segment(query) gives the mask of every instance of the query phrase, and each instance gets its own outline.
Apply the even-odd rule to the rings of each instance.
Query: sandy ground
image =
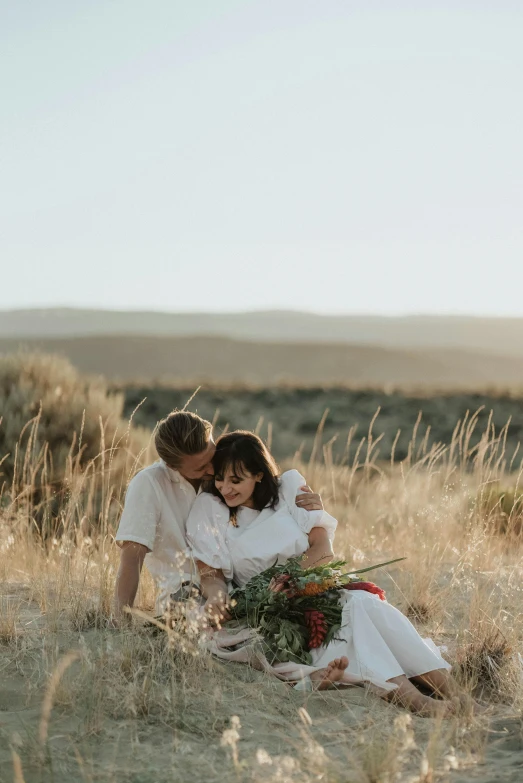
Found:
[[[214,742],[200,735],[196,726],[182,729],[136,719],[117,720],[106,718],[99,733],[83,736],[81,716],[60,710],[53,715],[49,744],[52,767],[42,769],[39,763],[36,736],[41,710],[41,699],[36,694],[28,700],[24,677],[10,674],[5,678],[0,689],[0,781],[14,781],[10,744],[19,752],[33,740],[34,763],[24,762],[24,778],[26,782],[52,780],[60,783],[76,779],[99,781],[147,781],[224,780],[235,773],[220,742],[223,723],[218,718]],[[348,744],[364,742],[369,728],[381,720],[393,724],[395,709],[377,704],[361,690],[354,689],[339,693],[317,694],[306,699],[294,698],[295,707],[305,706],[312,719],[311,734],[329,757],[343,761]],[[442,774],[440,779],[463,783],[470,780],[485,783],[508,781],[519,783],[523,778],[523,739],[521,718],[508,714],[489,719],[487,747],[468,757],[456,758],[459,769]],[[236,703],[235,708],[241,723],[239,747],[240,764],[256,765],[257,751],[262,747],[274,760],[267,772],[274,772],[275,760],[286,767],[288,780],[300,779],[299,774],[294,775],[288,759],[300,758],[302,751],[299,721],[295,726],[273,715],[262,715],[263,710],[252,712],[248,703]],[[421,743],[431,729],[431,721],[413,718],[413,728],[417,741]],[[419,765],[418,754],[414,749],[411,762],[404,765],[409,779]],[[263,687],[262,677],[252,671],[254,685]],[[263,766],[258,763],[257,779],[272,779],[263,775]],[[353,779],[340,777],[340,781]]]
[[[504,705],[493,707],[489,717],[466,725],[436,725],[435,721],[412,717],[357,688],[311,694],[293,691],[290,687],[242,665],[214,662],[197,680],[176,690],[181,700],[170,717],[150,709],[143,714],[118,715],[118,710],[104,710],[94,721],[86,705],[87,693],[74,691],[78,662],[69,671],[70,694],[58,690],[48,729],[48,744],[41,746],[38,736],[50,660],[70,649],[96,650],[101,647],[118,652],[126,634],[95,630],[49,633],[49,622],[30,599],[27,585],[3,585],[4,598],[19,600],[19,624],[22,631],[17,640],[0,646],[0,782],[67,783],[72,780],[123,783],[156,783],[193,780],[197,783],[227,780],[286,781],[327,780],[331,783],[447,780],[453,783],[523,781],[523,724],[520,716]],[[237,740],[225,746],[233,715],[240,721]],[[20,757],[23,777],[15,777],[13,752]],[[432,775],[431,753],[438,758]],[[304,722],[302,707],[310,718]]]

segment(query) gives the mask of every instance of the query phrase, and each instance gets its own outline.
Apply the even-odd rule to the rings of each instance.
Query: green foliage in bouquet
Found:
[[[334,639],[341,626],[342,607],[339,600],[339,590],[362,580],[357,575],[405,559],[401,558],[347,573],[341,572],[347,561],[342,560],[306,569],[302,568],[300,558],[293,558],[281,565],[275,565],[252,578],[245,587],[235,589],[231,595],[231,613],[234,619],[228,623],[228,627],[248,626],[256,629],[264,641],[265,651],[270,663],[290,661],[303,664],[312,664],[311,649],[327,644]],[[378,593],[384,592],[372,585]]]

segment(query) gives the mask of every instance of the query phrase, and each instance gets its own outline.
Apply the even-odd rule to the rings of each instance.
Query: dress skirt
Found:
[[[284,680],[298,682],[314,672],[325,667],[332,661],[343,656],[348,657],[349,663],[341,682],[348,684],[367,684],[379,690],[391,691],[397,687],[389,679],[404,675],[411,678],[436,669],[450,670],[451,667],[431,640],[422,638],[407,617],[389,603],[364,590],[354,591],[340,590],[340,601],[343,605],[341,626],[336,638],[327,645],[311,651],[313,662],[312,666],[289,663],[270,664],[261,650],[256,632],[247,628],[233,632],[223,629],[212,634],[205,645],[212,653],[223,659],[248,663],[256,668],[265,670]]]

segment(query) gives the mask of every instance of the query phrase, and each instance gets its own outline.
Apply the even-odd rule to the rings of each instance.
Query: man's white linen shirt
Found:
[[[197,495],[195,489],[179,472],[168,467],[164,461],[160,460],[137,473],[128,486],[124,507],[116,536],[116,542],[130,541],[142,544],[150,550],[145,559],[145,564],[158,585],[157,611],[162,611],[171,593],[176,592],[185,580],[199,581],[186,540],[186,523],[192,505]]]

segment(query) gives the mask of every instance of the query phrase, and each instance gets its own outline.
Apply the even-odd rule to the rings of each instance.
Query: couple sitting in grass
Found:
[[[295,563],[298,556],[304,569],[333,561],[333,543],[337,522],[323,508],[320,496],[312,492],[296,469],[281,474],[268,449],[256,435],[243,431],[228,433],[213,443],[211,424],[190,412],[173,412],[158,425],[155,443],[161,461],[139,472],[130,483],[117,535],[121,550],[121,561],[116,585],[115,606],[117,617],[134,602],[144,559],[159,588],[158,611],[166,611],[170,601],[179,599],[187,588],[197,584],[202,596],[202,609],[215,631],[206,631],[208,648],[221,659],[247,662],[305,689],[324,689],[341,685],[366,685],[383,698],[397,702],[422,715],[445,715],[452,713],[463,698],[449,673],[450,667],[430,640],[423,640],[408,619],[380,596],[366,590],[339,589],[334,599],[339,603],[341,622],[328,643],[311,649],[306,661],[271,662],[259,649],[253,655],[253,641],[260,629],[245,627],[229,631],[231,587],[241,588],[277,563]],[[270,588],[277,592],[283,585],[275,579]]]

